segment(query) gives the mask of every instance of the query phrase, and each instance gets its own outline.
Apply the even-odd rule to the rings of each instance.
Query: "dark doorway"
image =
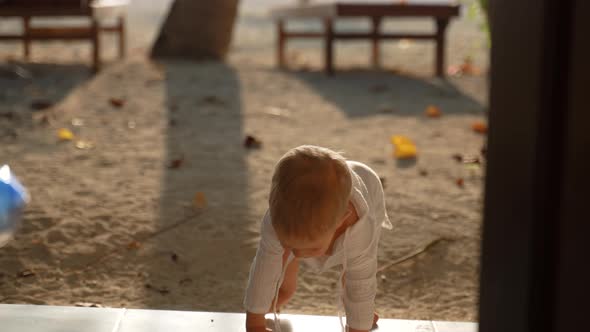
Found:
[[[590,112],[583,94],[588,91],[590,72],[589,58],[590,2],[583,0],[495,0],[490,2],[492,35],[489,160],[486,182],[480,308],[480,332],[579,331],[588,329],[587,319],[590,274],[587,265],[590,248],[590,216],[585,208],[590,198]]]

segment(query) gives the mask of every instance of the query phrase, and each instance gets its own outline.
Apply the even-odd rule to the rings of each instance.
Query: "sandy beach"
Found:
[[[97,76],[90,73],[89,45],[60,42],[34,43],[32,61],[23,62],[19,43],[0,43],[0,164],[9,164],[33,197],[16,238],[0,251],[0,303],[71,305],[83,302],[113,307],[240,312],[250,264],[256,250],[261,219],[267,207],[268,191],[274,163],[286,150],[305,143],[325,146],[344,152],[347,158],[367,163],[384,179],[387,208],[395,229],[383,232],[380,244],[377,305],[379,314],[388,318],[477,321],[479,257],[484,160],[481,153],[486,137],[471,130],[473,122],[486,120],[487,84],[485,75],[451,77],[447,80],[432,78],[434,45],[408,41],[383,43],[383,70],[369,69],[369,43],[337,44],[336,77],[323,75],[320,42],[293,43],[289,49],[290,71],[277,70],[274,61],[274,27],[267,14],[268,1],[243,1],[228,62],[151,61],[147,55],[170,1],[135,1],[129,11],[129,56],[123,61],[116,61],[115,42],[104,37],[106,66]],[[301,270],[297,294],[284,312],[336,315],[335,284],[338,271],[318,275]],[[464,15],[449,26],[448,65],[457,65],[470,56],[483,73],[488,65],[487,46],[477,20]],[[416,142],[419,155],[414,162],[398,162],[392,156],[391,135],[406,135]],[[385,29],[432,29],[432,22],[420,20],[386,21]],[[242,143],[248,134],[262,141],[260,149],[246,149]],[[75,135],[72,141],[59,142],[57,131],[65,127]],[[426,117],[423,110],[433,104],[443,112],[440,118]],[[481,164],[458,163],[456,155],[482,160]],[[43,110],[32,109],[32,102],[46,101],[52,106]],[[2,31],[19,28],[14,21],[1,21]],[[32,77],[21,78],[12,71],[18,66]],[[398,264],[398,259],[421,250],[426,250]],[[369,26],[362,21],[342,23],[346,26]]]

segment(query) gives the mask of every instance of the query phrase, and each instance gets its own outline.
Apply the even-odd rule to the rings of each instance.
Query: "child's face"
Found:
[[[352,212],[349,206],[349,208],[345,214],[335,226],[324,234],[316,237],[314,240],[303,241],[298,239],[280,239],[281,243],[285,249],[292,251],[294,256],[298,258],[304,258],[317,257],[326,255],[335,239],[335,236],[338,230],[342,227],[344,223],[350,216]]]

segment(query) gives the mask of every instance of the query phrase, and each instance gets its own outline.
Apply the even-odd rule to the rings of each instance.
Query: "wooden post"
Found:
[[[439,77],[445,77],[445,43],[446,29],[450,20],[446,18],[437,18],[436,21],[437,28],[436,35],[436,54],[435,65],[436,75]]]
[[[23,16],[23,36],[24,56],[27,61],[30,57],[31,49],[30,50],[31,45],[30,32],[30,25],[31,17],[27,16]]]
[[[122,60],[126,55],[126,28],[125,15],[124,17],[123,15],[119,17],[118,22],[119,43],[119,56]]]
[[[331,18],[327,18],[324,20],[325,32],[324,40],[325,46],[324,44],[325,50],[324,49],[325,61],[325,70],[326,74],[330,75],[334,75],[333,58],[333,40],[334,42],[333,23]]]
[[[287,39],[285,31],[285,24],[284,20],[280,19],[277,22],[277,61],[278,67],[282,69],[286,67],[285,58],[285,53],[286,39]]]
[[[94,17],[92,20],[92,36],[93,58],[93,69],[96,73],[97,72],[99,71],[101,66],[100,59],[100,34],[99,36],[100,29],[98,19],[97,21]]]
[[[381,66],[380,59],[380,50],[379,46],[380,38],[379,40],[380,29],[381,17],[376,16],[372,18],[372,64],[375,69]]]

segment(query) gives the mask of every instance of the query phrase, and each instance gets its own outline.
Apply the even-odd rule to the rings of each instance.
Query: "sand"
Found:
[[[113,307],[240,312],[250,263],[257,246],[260,221],[266,209],[270,179],[274,163],[287,149],[302,144],[322,145],[345,152],[347,158],[367,163],[384,178],[387,209],[396,229],[384,232],[380,244],[377,307],[382,317],[395,318],[475,321],[477,317],[479,254],[484,166],[468,166],[455,161],[452,155],[479,156],[486,137],[472,131],[471,123],[485,120],[487,82],[485,76],[453,77],[446,82],[432,77],[433,46],[419,43],[390,43],[383,48],[385,70],[369,70],[368,44],[338,45],[336,66],[342,71],[333,78],[322,74],[319,43],[298,43],[288,51],[292,72],[274,68],[273,27],[264,14],[263,2],[244,2],[228,63],[169,61],[154,63],[145,57],[169,0],[154,4],[134,3],[130,17],[130,53],[126,61],[116,61],[112,40],[105,38],[107,67],[94,77],[89,72],[89,50],[86,44],[55,42],[34,44],[32,62],[21,62],[19,44],[0,43],[0,162],[10,165],[33,196],[15,240],[0,250],[0,303],[24,303],[66,305],[87,302]],[[320,275],[301,270],[297,295],[285,309],[285,313],[336,314],[335,281],[337,271]],[[488,58],[483,36],[474,20],[464,17],[452,24],[449,33],[449,64],[459,64],[465,56],[472,56],[477,66],[486,69]],[[393,160],[389,137],[395,134],[407,135],[416,142],[420,155],[414,163]],[[410,21],[387,23],[390,28],[431,27],[430,22]],[[263,143],[260,149],[244,149],[244,136],[253,135]],[[430,104],[439,106],[444,116],[435,119],[424,116],[424,109]],[[66,127],[76,135],[74,141],[58,142],[57,130]],[[49,100],[54,106],[42,111],[32,111],[30,103],[37,100]],[[23,79],[10,73],[16,65],[31,73],[33,79]],[[424,247],[425,251],[395,265],[389,264]],[[12,22],[3,22],[0,29],[14,29]],[[111,98],[120,99],[122,107],[113,106]],[[205,198],[194,204],[197,193]]]

